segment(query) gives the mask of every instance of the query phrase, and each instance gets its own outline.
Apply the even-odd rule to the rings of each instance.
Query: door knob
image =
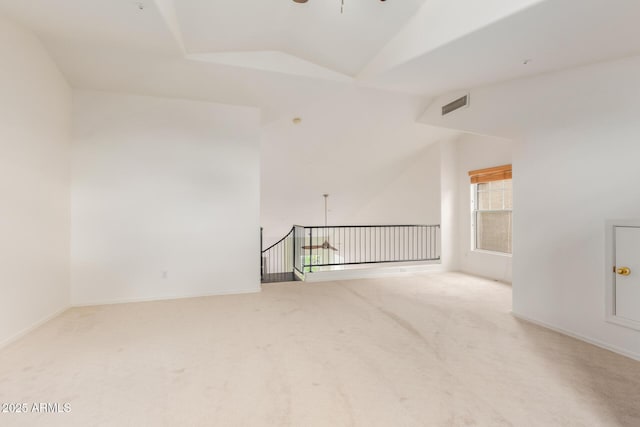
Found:
[[[627,267],[621,267],[616,269],[617,274],[624,276],[629,276],[631,273],[631,269]]]

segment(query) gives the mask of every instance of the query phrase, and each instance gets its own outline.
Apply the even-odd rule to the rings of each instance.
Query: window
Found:
[[[472,211],[472,235],[473,249],[510,254],[512,253],[512,194],[511,165],[469,172],[471,179]]]

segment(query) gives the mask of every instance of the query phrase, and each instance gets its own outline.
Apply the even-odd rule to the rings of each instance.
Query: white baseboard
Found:
[[[204,293],[180,295],[174,295],[158,297],[144,297],[124,298],[120,298],[105,300],[78,302],[73,302],[72,307],[84,307],[106,305],[122,304],[160,301],[175,300],[196,298],[227,295],[257,293],[261,292],[261,287],[256,288],[233,290],[225,290],[208,293]]]
[[[541,321],[535,320],[523,315],[518,314],[512,311],[511,314],[515,317],[521,320],[543,327],[579,340],[613,352],[635,360],[640,361],[640,354],[632,352],[616,346],[608,344],[598,340],[561,328],[549,324]]]
[[[57,317],[68,310],[72,306],[67,306],[59,310],[58,310],[52,314],[46,316],[33,324],[32,325],[9,337],[0,342],[0,349],[4,348],[15,342],[29,333],[33,331],[51,320]]]
[[[41,319],[30,326],[5,339],[0,342],[0,350],[8,346],[36,329],[46,323],[52,320],[73,307],[80,307],[106,305],[123,304],[141,302],[163,301],[204,297],[240,294],[256,293],[261,292],[261,287],[256,288],[239,290],[228,290],[218,291],[213,293],[175,296],[139,298],[118,299],[83,303],[76,303],[65,307]]]
[[[325,271],[310,273],[306,273],[303,281],[311,283],[332,281],[341,280],[350,280],[371,278],[400,277],[415,273],[432,272],[440,272],[444,271],[441,264],[429,263],[431,264],[410,264],[398,266],[375,266],[364,268],[347,269],[343,270]]]

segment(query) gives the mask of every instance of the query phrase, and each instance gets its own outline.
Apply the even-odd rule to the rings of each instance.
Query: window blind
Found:
[[[501,166],[477,170],[471,171],[469,173],[471,184],[485,183],[502,180],[512,179],[512,165],[505,165]]]

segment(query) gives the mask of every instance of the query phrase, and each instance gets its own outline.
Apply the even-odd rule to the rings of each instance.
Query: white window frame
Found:
[[[512,257],[512,253],[486,250],[477,248],[477,235],[476,231],[477,223],[477,204],[478,184],[476,183],[470,185],[470,200],[471,232],[471,246],[470,250],[473,252],[484,253],[488,254],[508,257]],[[503,200],[503,210],[486,210],[482,212],[503,212],[508,211],[513,213],[513,209],[504,209],[504,197]],[[513,248],[513,241],[511,245]]]

